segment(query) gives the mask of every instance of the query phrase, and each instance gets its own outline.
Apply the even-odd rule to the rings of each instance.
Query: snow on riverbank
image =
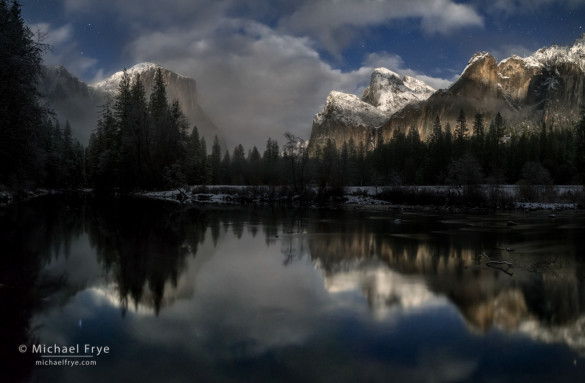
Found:
[[[252,187],[248,186],[216,185],[214,186],[198,186],[164,191],[135,193],[138,196],[181,203],[214,204],[230,204],[253,203],[259,204],[288,203],[297,204],[301,202],[310,205],[317,203],[319,190],[312,186],[304,196],[297,195],[293,196],[283,188],[272,188],[265,186]],[[385,187],[368,186],[364,187],[345,187],[344,196],[329,201],[339,206],[347,205],[356,207],[365,206],[395,205],[404,206],[425,206],[450,207],[451,196],[464,196],[469,189],[452,186],[389,186]],[[579,208],[584,196],[583,186],[536,186],[500,185],[481,185],[472,190],[482,195],[489,201],[493,199],[506,199],[506,204],[497,203],[497,208],[528,210],[563,210]],[[405,203],[397,201],[392,198],[393,193],[411,196],[411,202]],[[436,200],[445,201],[438,203],[429,201],[428,196],[432,196]]]

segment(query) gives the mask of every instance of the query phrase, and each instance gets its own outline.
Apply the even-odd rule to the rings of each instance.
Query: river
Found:
[[[309,210],[288,208],[191,206],[141,199],[96,199],[88,195],[67,197],[48,196],[0,209],[0,297],[2,301],[1,381],[48,382],[193,382],[581,382],[585,377],[585,213],[577,210],[520,212],[473,216],[420,213],[387,209],[365,210]]]

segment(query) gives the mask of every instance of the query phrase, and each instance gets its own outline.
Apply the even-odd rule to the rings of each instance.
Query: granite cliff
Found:
[[[425,92],[413,92],[403,79],[404,86],[391,86],[375,79],[380,75],[374,71],[370,85],[361,100],[354,96],[351,103],[339,103],[340,95],[331,93],[323,111],[314,118],[310,146],[314,151],[329,139],[333,140],[339,147],[352,137],[357,146],[361,142],[369,150],[390,139],[396,130],[406,132],[416,128],[423,139],[428,137],[437,115],[443,124],[449,123],[454,129],[459,113],[463,110],[471,127],[475,113],[482,113],[487,127],[497,113],[501,113],[510,129],[517,130],[536,129],[543,124],[551,128],[571,127],[579,117],[580,108],[585,103],[585,34],[569,46],[553,46],[540,49],[527,57],[512,56],[499,62],[488,52],[477,52],[469,61],[459,78],[447,89],[441,89],[431,94],[430,87],[421,87]],[[365,119],[357,117],[369,111],[369,107],[374,113],[368,114],[376,118]],[[385,108],[385,100],[403,100]],[[384,91],[384,97],[375,95],[378,88]],[[345,95],[344,99],[350,99],[350,95]],[[417,97],[404,96],[413,94]],[[396,74],[395,80],[401,78]]]
[[[105,104],[107,97],[113,95],[117,90],[123,72],[121,71],[102,81],[91,85],[82,82],[61,66],[45,67],[38,86],[40,93],[55,112],[57,118],[62,122],[69,120],[74,134],[82,143],[87,144],[91,132],[95,129],[101,106]],[[153,86],[156,70],[160,67],[166,86],[168,101],[178,100],[183,112],[188,119],[191,126],[197,126],[200,134],[206,137],[210,144],[215,135],[221,136],[221,132],[204,112],[199,103],[195,80],[178,74],[158,65],[150,63],[141,63],[127,70],[133,80],[139,74],[145,88],[148,97]]]

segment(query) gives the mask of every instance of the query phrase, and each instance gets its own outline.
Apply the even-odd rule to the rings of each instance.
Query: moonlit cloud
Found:
[[[368,67],[345,73],[333,68],[321,60],[310,39],[281,34],[265,25],[251,21],[226,19],[218,23],[218,30],[202,33],[197,30],[185,30],[174,28],[142,36],[128,45],[128,52],[138,61],[155,61],[182,74],[190,76],[197,80],[200,102],[215,123],[228,134],[228,146],[242,143],[246,146],[257,145],[261,148],[269,136],[282,142],[283,134],[288,131],[309,138],[312,118],[322,106],[329,91],[334,89],[352,93],[358,92],[367,86],[371,71]]]
[[[68,23],[59,27],[55,27],[47,23],[40,23],[29,26],[33,33],[38,33],[42,38],[42,43],[47,44],[49,49],[45,52],[44,59],[44,63],[50,65],[65,65],[67,69],[75,73],[83,73],[87,70],[95,67],[97,63],[96,59],[85,55],[83,51],[78,45],[75,39],[73,27]]]
[[[383,1],[369,0],[349,1],[329,0],[308,1],[290,16],[283,17],[279,22],[281,29],[295,33],[306,33],[322,43],[333,55],[339,55],[351,40],[355,32],[352,28],[379,26],[392,21],[412,19],[413,22],[420,22],[423,31],[430,34],[436,33],[445,34],[467,27],[483,27],[483,19],[470,5],[457,4],[449,0],[415,0],[409,1],[391,0]]]
[[[510,15],[520,13],[525,13],[534,12],[545,6],[556,5],[560,7],[575,7],[584,4],[583,0],[496,0],[489,3],[488,8],[494,11],[498,11]]]

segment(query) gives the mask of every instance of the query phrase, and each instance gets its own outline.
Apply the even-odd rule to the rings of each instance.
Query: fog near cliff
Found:
[[[444,88],[450,84],[450,80],[428,77],[406,67],[400,57],[383,52],[367,56],[359,69],[346,72],[336,69],[322,60],[309,39],[281,35],[274,30],[254,22],[240,21],[230,24],[228,28],[239,29],[241,33],[237,36],[231,35],[211,41],[197,38],[197,32],[173,31],[163,35],[159,32],[143,35],[131,44],[129,48],[137,62],[152,58],[169,69],[196,79],[198,85],[199,101],[211,119],[224,132],[229,148],[241,142],[247,148],[256,145],[262,149],[269,136],[284,143],[284,133],[289,131],[308,140],[314,115],[322,110],[329,91],[336,90],[361,96],[368,84],[374,67],[385,66],[399,72],[421,78],[435,88]],[[188,53],[179,54],[182,47],[188,47]]]

